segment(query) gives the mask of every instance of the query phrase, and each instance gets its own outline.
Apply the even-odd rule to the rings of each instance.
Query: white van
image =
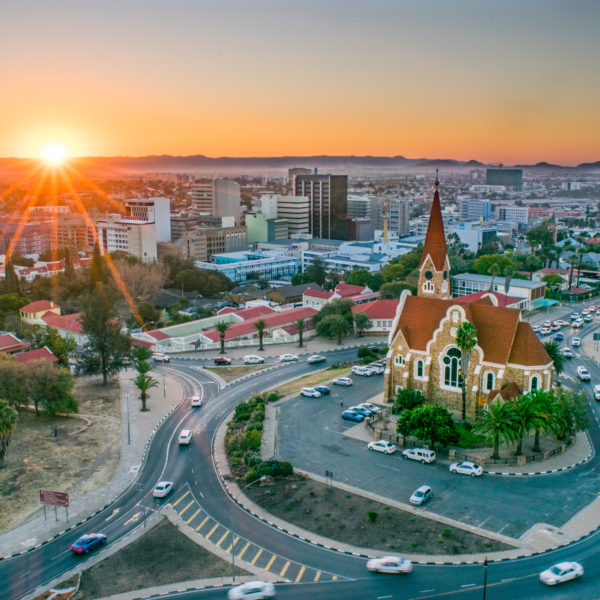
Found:
[[[405,458],[418,461],[422,463],[431,463],[435,461],[436,455],[434,451],[429,449],[417,448],[407,449],[403,450],[402,455]]]

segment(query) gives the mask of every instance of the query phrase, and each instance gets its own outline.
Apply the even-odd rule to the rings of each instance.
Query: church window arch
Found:
[[[495,379],[494,373],[492,371],[488,371],[484,373],[483,378],[483,390],[484,392],[488,392],[494,389]]]
[[[459,388],[460,384],[461,353],[459,349],[455,347],[451,347],[446,353],[442,360],[443,366],[442,375],[443,373],[443,382],[446,387]]]
[[[433,293],[435,288],[434,289],[434,284],[430,281],[426,281],[425,283],[424,281],[422,288],[424,292],[429,293]]]
[[[530,379],[530,392],[533,392],[539,389],[541,389],[541,377],[538,375],[533,375]]]
[[[415,368],[414,373],[415,377],[419,378],[423,378],[424,376],[424,361],[421,359],[417,359],[415,362]]]

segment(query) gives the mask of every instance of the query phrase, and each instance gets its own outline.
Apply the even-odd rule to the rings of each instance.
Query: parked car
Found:
[[[178,440],[178,444],[181,445],[188,445],[191,443],[193,434],[192,430],[185,429],[180,432]]]
[[[422,463],[431,463],[435,461],[436,455],[434,451],[429,449],[417,448],[411,449],[406,449],[402,451],[402,456],[405,458],[418,461]]]
[[[170,357],[167,355],[163,353],[154,353],[153,356],[153,361],[155,362],[166,363],[170,362]]]
[[[566,358],[573,358],[574,355],[572,350],[570,348],[566,347],[562,349],[562,355]]]
[[[349,409],[365,416],[366,417],[372,417],[375,413],[369,409],[362,406],[357,405],[355,406],[351,406]]]
[[[540,574],[540,581],[547,585],[556,585],[569,580],[575,579],[583,575],[584,571],[583,566],[576,562],[562,562],[554,565]]]
[[[411,504],[420,505],[424,504],[432,498],[432,491],[429,486],[423,485],[416,490],[411,496],[409,500]]]
[[[469,461],[464,461],[460,463],[452,463],[449,468],[450,473],[469,475],[473,477],[482,475],[483,471],[482,467],[473,462]]]
[[[375,374],[373,370],[367,366],[360,366],[356,365],[352,367],[351,372],[353,375],[366,376],[371,376]]]
[[[580,347],[581,343],[581,339],[578,337],[574,337],[571,341],[571,346],[574,347]]]
[[[591,376],[588,370],[583,366],[578,366],[577,369],[577,374],[578,378],[582,381],[591,381]]]
[[[230,589],[227,595],[228,600],[260,600],[275,597],[275,589],[273,583],[260,581],[251,581]]]
[[[243,362],[246,364],[259,364],[264,363],[264,358],[256,355],[245,355],[243,358]]]
[[[201,407],[202,403],[202,399],[199,395],[195,395],[190,398],[190,401],[191,407]]]
[[[595,400],[600,401],[600,385],[595,385],[593,391]]]
[[[536,325],[536,326],[531,327],[533,328],[531,329],[536,333],[540,332],[541,328],[541,327]]]
[[[367,409],[375,413],[377,413],[384,409],[382,407],[369,402],[363,402],[365,403],[361,403],[357,406],[366,408]]]
[[[155,487],[152,493],[154,497],[163,498],[167,496],[173,489],[173,482],[167,481],[160,481]]]
[[[306,387],[301,389],[300,394],[302,396],[319,398],[323,394],[316,389],[312,387]]]
[[[385,371],[385,367],[382,365],[378,363],[372,363],[366,366],[370,369],[376,374],[383,374]]]
[[[326,395],[330,394],[330,389],[328,386],[324,385],[318,385],[320,386],[315,386],[314,389],[318,391],[322,395]]]
[[[351,421],[360,422],[364,421],[365,417],[365,415],[349,409],[342,412],[341,415],[342,419]]]
[[[370,559],[367,563],[367,569],[376,573],[396,573],[407,574],[412,572],[412,564],[410,560],[394,556],[385,556],[380,558]]]
[[[337,377],[332,380],[332,384],[336,385],[345,386],[352,386],[353,382],[351,378],[347,377]]]
[[[311,355],[306,361],[310,364],[315,364],[320,363],[326,361],[326,357],[325,357],[321,355]]]
[[[230,365],[232,361],[230,358],[223,356],[218,356],[213,359],[213,363],[216,365]]]
[[[299,359],[298,355],[292,354],[284,354],[279,357],[280,362],[287,362],[296,361]]]
[[[106,535],[99,533],[91,533],[79,537],[69,548],[74,554],[86,554],[92,550],[106,543],[107,539]]]
[[[395,445],[389,441],[383,440],[373,441],[368,443],[368,449],[374,451],[381,452],[385,454],[391,454],[395,453],[397,449]]]

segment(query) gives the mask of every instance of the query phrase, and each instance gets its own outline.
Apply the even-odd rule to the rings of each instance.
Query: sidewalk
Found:
[[[70,497],[69,518],[67,522],[64,508],[57,511],[58,520],[55,520],[54,510],[49,509],[45,521],[42,507],[34,518],[7,532],[0,535],[0,556],[6,557],[23,552],[82,522],[109,504],[135,480],[142,463],[147,443],[159,422],[179,404],[183,397],[183,391],[178,383],[166,375],[164,381],[165,387],[164,394],[162,373],[160,369],[154,374],[159,382],[159,387],[151,389],[147,403],[150,412],[140,412],[140,403],[131,380],[134,376],[134,371],[129,369],[120,373],[121,395],[121,452],[120,463],[109,482],[93,491],[79,497]],[[129,405],[129,439],[128,434],[128,403]]]

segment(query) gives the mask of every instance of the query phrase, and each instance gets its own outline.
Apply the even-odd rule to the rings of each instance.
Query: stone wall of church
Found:
[[[444,270],[438,272],[428,254],[420,269],[417,291],[417,296],[445,299],[450,298],[450,270],[448,258],[446,257]],[[427,279],[426,274],[429,271],[432,275],[431,279]]]

